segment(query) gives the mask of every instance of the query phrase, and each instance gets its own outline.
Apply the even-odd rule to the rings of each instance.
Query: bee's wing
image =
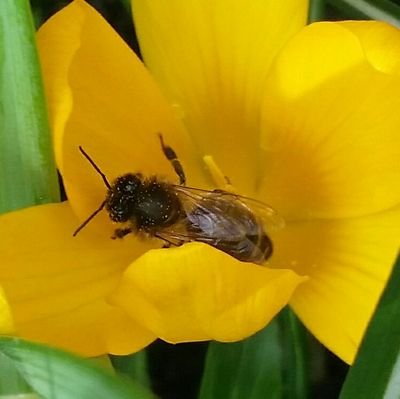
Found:
[[[234,202],[238,202],[242,205],[250,209],[254,214],[261,221],[267,232],[279,230],[285,226],[285,221],[272,207],[265,203],[256,199],[221,190],[215,190],[211,191],[190,187],[174,186],[178,193],[182,193],[187,197],[192,198],[194,202],[199,203],[203,197],[211,198],[211,197],[215,199],[215,206],[218,211],[218,198],[223,198]],[[220,210],[223,214],[223,209]]]
[[[174,186],[176,192],[180,198],[183,210],[187,216],[182,217],[180,221],[168,227],[161,230],[158,235],[163,237],[166,241],[172,241],[177,240],[181,243],[191,241],[199,241],[207,243],[212,243],[216,241],[235,242],[245,239],[246,235],[253,226],[249,221],[250,227],[246,225],[245,219],[239,219],[240,213],[238,215],[228,212],[226,208],[229,201],[233,204],[238,200],[236,195],[232,195],[226,192],[208,191],[190,187]],[[198,225],[199,229],[188,229],[189,224],[190,226]],[[220,201],[223,196],[224,201]]]
[[[185,243],[196,241],[201,242],[212,245],[215,241],[215,239],[211,237],[204,235],[189,233],[185,230],[181,230],[175,226],[172,228],[164,229],[157,233],[156,237],[161,239],[170,244],[174,246],[179,246]]]
[[[242,196],[238,196],[240,201],[250,208],[253,212],[261,221],[267,232],[275,231],[280,230],[285,227],[285,220],[270,206],[261,201],[251,198]]]

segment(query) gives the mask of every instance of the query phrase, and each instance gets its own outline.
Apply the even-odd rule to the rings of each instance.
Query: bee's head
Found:
[[[132,215],[136,204],[138,194],[142,186],[143,177],[139,174],[129,174],[126,174],[119,177],[113,182],[108,190],[108,192],[105,203],[105,207],[112,221],[117,222],[127,222]]]

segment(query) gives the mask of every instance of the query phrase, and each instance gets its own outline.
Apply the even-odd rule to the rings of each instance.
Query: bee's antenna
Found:
[[[106,176],[100,169],[92,159],[85,151],[81,146],[79,146],[79,150],[83,155],[89,162],[95,170],[101,177],[104,183],[108,189],[112,188]],[[105,199],[101,204],[98,209],[97,209],[78,227],[73,234],[74,237],[100,212],[104,207],[107,201]]]
[[[106,201],[103,201],[99,207],[99,208],[94,211],[81,225],[77,228],[73,234],[74,238],[92,219],[104,208]]]
[[[80,145],[79,148],[80,151],[83,155],[89,162],[96,171],[101,177],[107,188],[110,189],[111,187],[111,186],[106,176],[100,169],[87,153],[85,151]],[[101,205],[104,206],[104,205],[105,204]]]

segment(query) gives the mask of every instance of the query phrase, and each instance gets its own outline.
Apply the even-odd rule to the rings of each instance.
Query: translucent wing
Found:
[[[201,203],[202,198],[214,198],[213,207],[222,212],[224,211],[218,203],[220,199],[226,200],[237,206],[244,206],[256,216],[261,222],[267,232],[279,230],[285,226],[285,221],[272,207],[265,203],[256,199],[221,190],[215,190],[211,191],[190,187],[174,186],[177,192],[180,193],[183,200],[186,203],[189,197],[196,204]]]
[[[220,190],[211,191],[176,185],[174,188],[181,201],[185,215],[179,222],[158,232],[159,236],[168,241],[181,243],[191,241],[199,241],[212,244],[222,242],[235,244],[240,243],[244,245],[247,239],[253,239],[261,234],[283,227],[284,223],[282,218],[269,206],[257,200]]]

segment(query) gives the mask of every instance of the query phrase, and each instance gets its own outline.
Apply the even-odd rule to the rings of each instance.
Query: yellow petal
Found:
[[[310,330],[323,344],[348,363],[352,362],[364,332],[393,265],[400,247],[400,206],[393,210],[371,216],[344,220],[316,221],[290,223],[274,236],[275,252],[270,264],[279,267],[290,267],[298,273],[310,275],[309,280],[297,289],[291,301],[295,311]]]
[[[273,270],[252,264],[240,262],[226,254],[204,244],[192,243],[179,248],[149,251],[132,264],[124,274],[121,283],[111,299],[135,319],[160,338],[172,343],[214,339],[220,341],[234,341],[247,337],[264,327],[288,301],[294,289],[305,279],[288,270]]]
[[[373,67],[382,72],[391,73],[400,73],[400,30],[386,23],[378,21],[361,22],[349,21],[344,21],[339,24],[354,33],[360,42],[367,59]]]
[[[40,54],[54,130],[58,161],[71,205],[81,218],[85,218],[104,200],[105,190],[103,182],[79,151],[77,146],[82,146],[95,161],[110,180],[127,172],[140,172],[167,176],[175,183],[178,179],[162,152],[158,132],[163,133],[166,142],[173,146],[187,171],[189,184],[199,186],[202,180],[192,146],[184,130],[141,62],[102,17],[90,6],[82,0],[76,0],[63,9],[42,26],[38,35]]]
[[[260,196],[288,219],[328,218],[333,217],[352,217],[382,211],[400,203],[400,112],[400,75],[384,73],[371,66],[366,50],[370,42],[366,40],[361,47],[359,38],[350,30],[340,24],[320,23],[307,27],[289,43],[278,58],[268,81],[263,113],[264,176],[260,183]],[[373,30],[381,25],[365,22],[359,24],[356,31]],[[388,29],[386,35],[393,31],[392,40],[398,40],[398,31]],[[389,46],[388,57],[393,64],[394,54]],[[397,63],[400,59],[400,53],[397,53]]]
[[[172,0],[167,2],[150,0],[133,0],[133,13],[141,47],[146,63],[162,86],[169,99],[180,111],[181,117],[198,146],[201,155],[212,155],[223,171],[243,193],[253,188],[257,167],[259,140],[258,124],[260,100],[264,89],[263,84],[272,60],[284,43],[305,24],[308,4],[307,0],[289,0],[282,2],[259,0],[248,1],[240,0],[208,2],[199,0],[193,1]]]
[[[96,236],[85,231],[73,239],[72,234],[78,223],[67,202],[35,207],[7,214],[0,217],[0,252],[2,256],[2,266],[0,270],[0,279],[14,319],[16,334],[22,337],[62,347],[81,354],[92,356],[110,352],[119,354],[132,352],[145,346],[155,338],[150,332],[130,319],[122,310],[109,304],[105,299],[110,292],[115,289],[125,266],[147,248],[135,244],[134,239],[123,242],[116,242],[103,235]]]
[[[37,43],[43,78],[46,93],[46,97],[53,136],[57,166],[62,169],[62,140],[64,132],[64,127],[72,108],[72,100],[70,90],[67,83],[68,70],[72,59],[79,46],[80,25],[83,21],[84,17],[82,13],[76,12],[78,7],[76,3],[72,3],[71,5],[63,9],[65,20],[71,19],[75,19],[74,23],[68,23],[61,24],[59,18],[56,16],[51,17],[39,30],[37,34]],[[60,47],[58,51],[51,51],[57,46],[60,41],[64,44]],[[54,25],[59,25],[60,29],[56,30]]]
[[[0,289],[0,335],[9,334],[14,333],[15,329],[14,328],[14,324],[10,307],[5,295],[4,291],[1,286]]]

